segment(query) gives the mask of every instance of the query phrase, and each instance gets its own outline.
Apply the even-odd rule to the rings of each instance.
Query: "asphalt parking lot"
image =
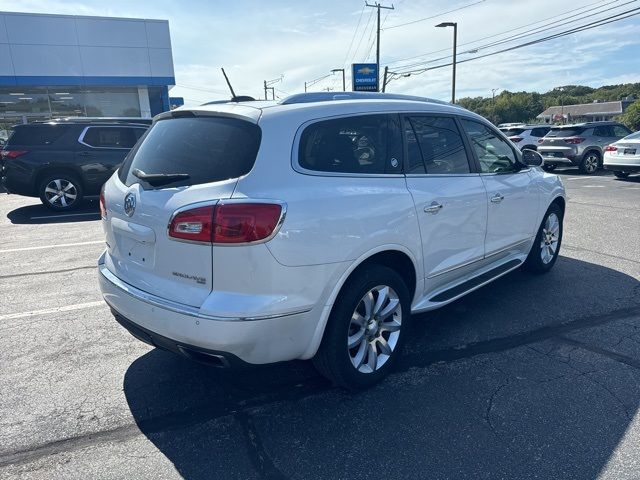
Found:
[[[306,361],[235,372],[212,369],[148,347],[133,338],[113,320],[98,291],[95,263],[103,248],[101,227],[95,203],[73,216],[57,216],[46,211],[36,199],[0,194],[0,478],[56,479],[117,478],[255,479],[490,478],[636,479],[640,477],[640,219],[640,177],[618,180],[606,173],[588,178],[568,169],[560,172],[569,194],[562,254],[552,272],[541,277],[515,272],[438,311],[416,317],[412,337],[399,368],[385,382],[370,390],[353,395],[332,387]]]

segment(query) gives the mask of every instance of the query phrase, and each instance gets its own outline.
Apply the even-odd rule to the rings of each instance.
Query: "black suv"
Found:
[[[106,119],[59,119],[47,122],[17,125],[0,153],[0,174],[2,183],[8,192],[28,196],[39,197],[45,206],[56,211],[70,210],[78,206],[84,197],[98,195],[102,186],[123,161],[129,151],[146,131],[151,119],[129,119],[125,121]]]

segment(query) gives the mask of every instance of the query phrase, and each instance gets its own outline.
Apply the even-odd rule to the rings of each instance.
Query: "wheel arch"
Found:
[[[561,210],[563,216],[564,218],[566,203],[566,199],[561,195],[559,195],[554,198],[550,204],[557,204]]]
[[[377,264],[386,266],[396,271],[403,279],[408,278],[407,284],[412,304],[422,280],[422,269],[418,268],[418,260],[409,249],[401,245],[394,244],[381,246],[368,252],[357,259],[342,274],[328,296],[317,327],[306,351],[302,358],[308,359],[314,356],[320,346],[328,320],[336,300],[347,282],[355,273],[368,265]]]
[[[85,188],[85,184],[81,173],[78,169],[68,166],[44,165],[37,173],[35,179],[35,192],[39,193],[40,184],[46,176],[51,175],[55,173],[62,173],[71,174],[79,180],[81,187]]]

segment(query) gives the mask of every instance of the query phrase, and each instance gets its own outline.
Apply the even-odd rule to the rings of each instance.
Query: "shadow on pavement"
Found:
[[[186,479],[225,478],[417,478],[596,478],[610,460],[626,433],[640,401],[640,371],[623,361],[581,346],[583,333],[600,329],[611,334],[630,316],[640,317],[640,282],[630,276],[592,263],[561,257],[552,273],[539,277],[516,271],[438,311],[416,317],[411,339],[396,372],[376,388],[353,395],[331,387],[307,362],[294,362],[240,371],[224,371],[196,364],[156,349],[134,361],[124,376],[124,393],[139,428]],[[640,343],[635,354],[640,367]]]
[[[55,212],[46,208],[44,205],[40,204],[24,206],[13,210],[7,214],[7,218],[14,224],[34,224],[57,223],[71,223],[100,220],[100,215],[98,202],[93,200],[87,200],[78,208],[69,212]]]

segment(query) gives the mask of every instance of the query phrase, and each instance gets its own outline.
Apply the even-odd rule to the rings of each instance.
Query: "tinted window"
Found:
[[[408,155],[408,164],[407,173],[420,173],[420,162],[423,166],[422,171],[426,170],[426,174],[454,174],[470,172],[469,164],[463,142],[454,120],[449,117],[414,116],[406,120],[405,130],[407,134]]]
[[[215,182],[239,177],[248,173],[254,165],[261,138],[261,131],[257,125],[239,119],[215,117],[179,117],[160,120],[155,123],[141,142],[130,152],[119,173],[120,179],[127,185],[139,183],[146,188],[152,187],[132,174],[133,170],[137,169],[147,174],[186,174],[190,177],[166,183],[166,187],[172,187]]]
[[[504,128],[500,130],[505,133],[506,136],[513,136],[518,135],[526,131],[526,129],[522,128]]]
[[[66,126],[62,125],[30,125],[26,126],[16,126],[13,133],[8,137],[7,146],[14,145],[23,145],[40,146],[49,145],[53,143],[64,134],[66,130]]]
[[[559,138],[578,136],[582,134],[585,130],[585,128],[575,127],[571,127],[569,128],[552,128],[546,136],[549,137],[561,137]]]
[[[364,174],[378,174],[399,172],[401,167],[399,158],[393,144],[400,142],[388,140],[395,138],[395,120],[391,119],[386,115],[366,115],[349,117],[322,121],[309,125],[301,135],[299,151],[299,163],[302,168],[316,171]]]
[[[137,138],[133,128],[129,127],[89,127],[82,139],[83,142],[93,147],[100,148],[131,148],[135,145]]]
[[[514,151],[505,140],[500,137],[490,128],[478,122],[467,120],[462,120],[463,126],[468,135],[473,148],[479,160],[481,172],[486,173],[497,173],[518,171],[517,163]]]
[[[593,130],[593,135],[599,137],[610,137],[614,136],[613,133],[611,126],[598,126],[600,127],[595,127]]]
[[[616,126],[613,126],[613,132],[615,137],[624,137],[628,135],[629,135],[630,131],[626,128],[622,126],[618,125],[614,125]]]
[[[638,132],[636,132],[627,136],[626,139],[640,139],[640,131]]]
[[[531,136],[538,137],[543,137],[549,132],[550,128],[548,127],[543,127],[541,128],[536,128],[532,129]]]

